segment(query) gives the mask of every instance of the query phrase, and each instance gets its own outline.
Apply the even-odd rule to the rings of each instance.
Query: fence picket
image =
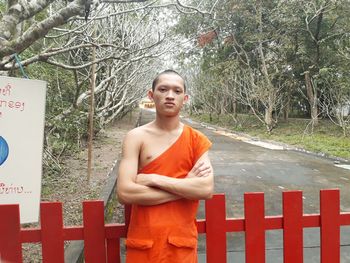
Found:
[[[265,263],[265,231],[264,208],[264,193],[244,193],[244,203],[245,225],[245,251],[246,263]]]
[[[289,192],[283,192],[283,228],[284,258],[284,263],[303,263],[303,233],[302,218],[303,214],[302,191],[291,191]]]
[[[121,262],[120,255],[120,239],[107,239],[107,262],[110,263],[119,263]]]
[[[320,229],[321,235],[321,263],[340,263],[340,197],[339,190],[321,190],[320,195],[320,205],[321,225]]]
[[[18,263],[22,262],[22,248],[20,240],[20,224],[19,205],[0,205],[0,262],[7,262]]]
[[[63,227],[62,204],[58,202],[51,203],[43,202],[40,206],[41,230],[41,234],[42,252],[43,262],[52,263],[60,263],[64,262],[64,250]]]
[[[105,233],[104,218],[104,205],[103,201],[84,201],[83,204],[83,213],[84,235],[84,254],[86,263],[94,263],[98,262],[101,263],[105,263],[106,261]]]
[[[226,263],[227,259],[226,258],[226,217],[225,198],[225,194],[220,194],[213,196],[213,198],[205,201],[206,227],[206,243],[207,263],[214,263],[218,262],[222,263]]]
[[[126,226],[126,230],[128,230],[129,222],[130,222],[131,212],[131,205],[125,205],[124,208],[124,221]]]
[[[225,199],[224,194],[214,195],[212,200],[205,200],[206,219],[197,220],[198,231],[207,235],[207,263],[227,262],[226,253],[226,232],[240,232],[245,231],[246,243],[246,263],[265,263],[265,230],[283,229],[284,249],[284,263],[303,263],[303,228],[319,227],[321,234],[321,263],[340,263],[340,226],[350,225],[350,212],[340,212],[340,195],[339,190],[321,190],[320,195],[320,214],[303,214],[302,191],[283,192],[283,216],[264,216],[264,193],[245,193],[244,198],[245,218],[226,218]],[[128,220],[130,209],[125,208],[126,224],[104,224],[104,212],[103,201],[87,201],[83,204],[84,226],[63,226],[62,207],[61,203],[41,203],[41,228],[20,228],[19,205],[0,205],[0,262],[12,262],[17,263],[22,262],[22,243],[29,243],[42,242],[43,252],[43,262],[63,262],[62,256],[63,242],[67,240],[85,240],[85,262],[112,263],[120,263],[120,238],[126,236]]]

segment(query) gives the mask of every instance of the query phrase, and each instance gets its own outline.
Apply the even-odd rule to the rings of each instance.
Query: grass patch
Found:
[[[350,136],[344,137],[341,129],[328,120],[320,120],[318,126],[316,126],[312,132],[309,124],[310,120],[306,119],[296,119],[292,118],[286,122],[281,120],[273,131],[269,135],[266,131],[266,128],[252,115],[239,115],[237,118],[238,122],[236,123],[230,115],[214,115],[210,118],[209,114],[202,114],[200,115],[192,115],[191,117],[199,121],[209,123],[230,129],[231,130],[245,133],[258,138],[267,140],[271,140],[284,143],[307,150],[318,153],[323,153],[329,156],[339,157],[347,159],[350,159]]]
[[[114,189],[112,196],[112,198],[108,200],[107,207],[106,205],[105,212],[105,220],[106,222],[111,223],[112,222],[115,215],[115,214],[117,207],[117,202],[116,193]]]

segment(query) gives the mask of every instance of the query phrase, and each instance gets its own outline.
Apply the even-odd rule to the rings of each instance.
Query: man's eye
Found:
[[[181,90],[176,90],[176,93],[179,94],[181,93]]]

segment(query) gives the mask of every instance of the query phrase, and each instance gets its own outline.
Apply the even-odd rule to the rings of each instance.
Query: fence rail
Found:
[[[338,189],[320,190],[320,214],[303,214],[302,197],[302,191],[293,191],[283,192],[283,214],[279,216],[265,216],[264,193],[245,193],[244,198],[244,218],[226,218],[226,206],[224,194],[218,194],[205,202],[205,219],[197,220],[198,233],[206,234],[206,247],[207,263],[227,263],[226,232],[245,232],[245,247],[246,263],[265,263],[265,231],[283,229],[284,263],[303,263],[303,228],[319,227],[321,240],[320,247],[320,257],[322,263],[340,263],[340,226],[350,225],[350,212],[340,213],[340,194]],[[103,262],[114,263],[120,263],[120,239],[126,236],[127,226],[123,224],[104,224],[104,208],[103,201],[84,201],[83,206],[83,226],[63,226],[62,204],[58,202],[41,202],[40,216],[41,220],[40,228],[20,228],[19,205],[0,205],[0,262],[22,262],[22,244],[40,242],[42,246],[42,257],[44,263],[64,263],[64,240],[84,240],[85,247],[84,251],[85,263],[99,263]]]

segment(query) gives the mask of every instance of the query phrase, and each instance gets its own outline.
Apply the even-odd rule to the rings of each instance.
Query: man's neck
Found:
[[[179,129],[179,128],[181,125],[180,119],[178,115],[173,117],[160,116],[156,115],[156,120],[155,118],[154,124],[159,128],[165,131],[173,131]]]

